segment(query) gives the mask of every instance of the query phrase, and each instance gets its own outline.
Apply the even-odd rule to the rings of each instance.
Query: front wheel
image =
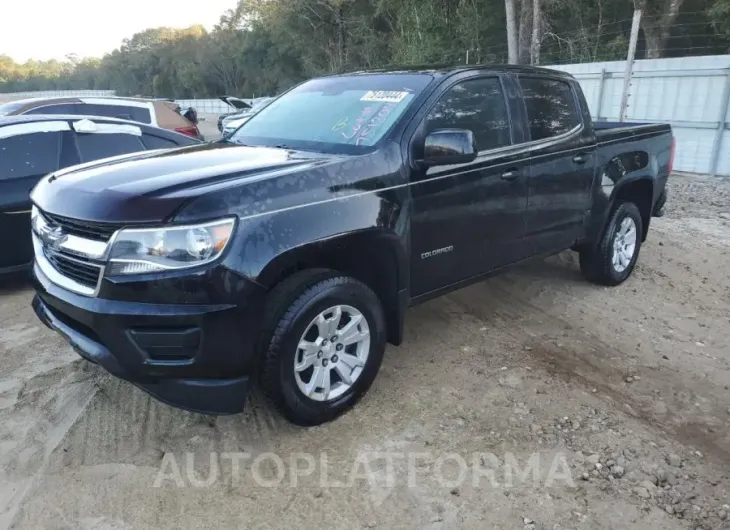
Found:
[[[642,241],[643,224],[639,208],[632,202],[623,202],[614,211],[598,244],[594,247],[584,248],[580,251],[580,264],[583,275],[592,282],[604,285],[615,286],[624,282],[634,270],[639,254]]]
[[[305,272],[291,278],[271,294],[269,302],[270,336],[261,369],[261,385],[264,392],[282,414],[293,423],[305,426],[318,425],[334,419],[355,404],[369,388],[377,375],[384,352],[386,339],[385,320],[379,299],[368,287],[352,278],[321,271],[311,273]]]

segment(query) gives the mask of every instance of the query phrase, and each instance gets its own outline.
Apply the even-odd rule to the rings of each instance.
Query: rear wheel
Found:
[[[332,420],[353,406],[369,388],[377,375],[385,349],[386,333],[383,312],[378,298],[367,286],[352,278],[325,271],[301,273],[289,279],[271,293],[267,317],[270,329],[261,368],[261,385],[265,394],[285,417],[296,424],[306,426],[317,425]]]
[[[634,269],[639,255],[642,240],[643,226],[640,210],[633,202],[623,202],[615,209],[597,246],[584,248],[580,252],[580,261],[581,269],[585,277],[591,281],[602,285],[615,286],[621,284],[630,276]]]

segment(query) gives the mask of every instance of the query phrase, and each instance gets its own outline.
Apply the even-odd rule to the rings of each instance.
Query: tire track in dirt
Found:
[[[530,303],[505,287],[505,282],[498,279],[448,295],[470,314],[490,324],[525,347],[518,354],[524,360],[536,363],[549,373],[610,399],[623,412],[661,430],[681,443],[698,448],[730,464],[730,440],[724,427],[730,399],[722,397],[722,389],[703,387],[701,394],[684,373],[661,367],[642,367],[629,370],[626,364],[636,364],[637,357],[606,342],[587,329],[579,329],[566,320],[555,316]],[[631,385],[625,382],[629,375],[641,378]],[[701,409],[695,405],[701,402],[705,403]]]
[[[0,480],[0,529],[10,528],[25,498],[29,495],[43,475],[55,450],[95,396],[96,392],[89,375],[80,370],[78,361],[33,375],[19,385],[12,388],[17,394],[11,405],[0,410],[0,446],[2,450],[0,461],[3,476]]]

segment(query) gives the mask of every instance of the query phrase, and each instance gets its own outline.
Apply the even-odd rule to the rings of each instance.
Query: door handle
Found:
[[[586,163],[587,161],[587,155],[583,154],[578,154],[572,159],[575,164],[577,164],[581,165]]]
[[[519,177],[519,173],[517,169],[510,169],[506,171],[501,175],[501,179],[508,181],[512,181],[518,178]]]

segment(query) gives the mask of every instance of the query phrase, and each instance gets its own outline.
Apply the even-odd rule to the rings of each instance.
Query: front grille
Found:
[[[90,262],[83,260],[83,258],[71,258],[48,249],[44,249],[44,255],[53,267],[64,276],[80,284],[90,288],[96,288],[101,271],[101,267]]]
[[[84,238],[90,239],[107,242],[117,230],[121,229],[125,225],[113,223],[102,223],[72,219],[43,212],[43,215],[49,223],[55,226],[60,226],[65,234],[69,234]]]

